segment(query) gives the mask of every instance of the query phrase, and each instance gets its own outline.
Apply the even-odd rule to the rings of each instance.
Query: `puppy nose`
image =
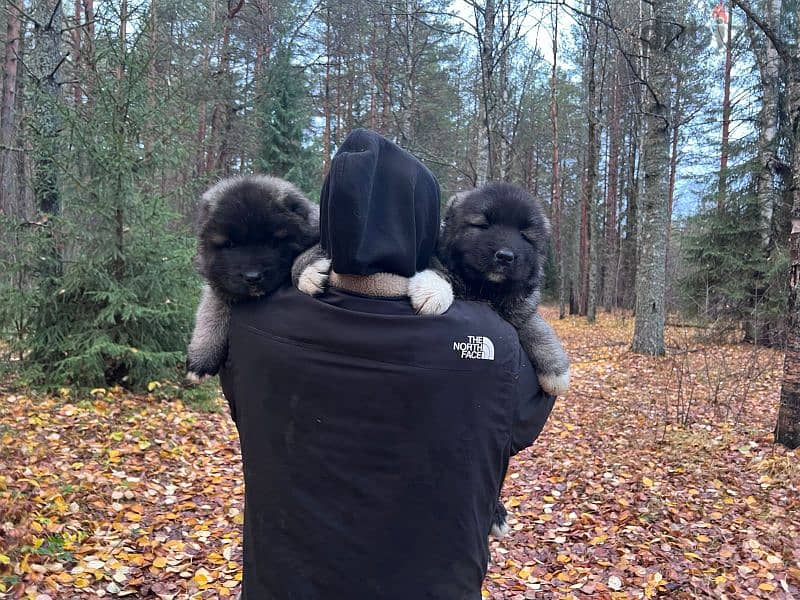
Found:
[[[259,282],[262,278],[261,272],[257,271],[250,271],[243,273],[243,277],[246,282],[250,284],[254,284]]]
[[[515,255],[511,250],[503,248],[499,250],[495,253],[495,258],[498,262],[509,263],[513,262]]]

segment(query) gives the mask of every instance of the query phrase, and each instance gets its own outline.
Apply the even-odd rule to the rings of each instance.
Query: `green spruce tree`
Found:
[[[319,175],[316,157],[320,154],[313,148],[309,134],[311,118],[310,100],[306,76],[302,69],[292,64],[291,48],[283,47],[277,50],[267,66],[262,82],[262,93],[258,108],[261,118],[260,147],[256,165],[261,172],[287,179],[312,196],[319,186]]]

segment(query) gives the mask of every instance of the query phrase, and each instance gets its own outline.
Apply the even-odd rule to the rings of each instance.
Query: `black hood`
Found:
[[[332,260],[332,269],[341,274],[364,275],[386,272],[409,277],[426,268],[434,252],[440,228],[440,194],[437,179],[417,158],[377,133],[358,128],[349,134],[335,155],[321,192],[320,219],[321,244]]]

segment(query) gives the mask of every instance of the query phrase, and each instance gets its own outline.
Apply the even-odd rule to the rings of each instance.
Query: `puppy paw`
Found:
[[[322,258],[315,261],[305,268],[301,274],[297,283],[297,289],[305,294],[313,296],[321,293],[325,290],[328,280],[331,263],[330,259],[326,258]]]
[[[197,385],[206,381],[213,376],[209,374],[202,374],[191,371],[187,371],[186,378],[189,383]]]
[[[441,315],[453,304],[454,297],[451,284],[436,272],[429,269],[419,272],[409,279],[408,292],[411,304],[418,314],[429,315]]]
[[[507,520],[507,510],[499,501],[493,516],[490,534],[494,539],[500,539],[506,536],[510,530]]]
[[[197,384],[201,383],[205,381],[218,373],[221,361],[216,361],[212,358],[208,356],[204,356],[197,352],[190,349],[186,363],[186,378],[190,383]]]
[[[566,392],[569,386],[570,377],[569,370],[555,374],[538,374],[539,384],[546,393],[557,396]]]

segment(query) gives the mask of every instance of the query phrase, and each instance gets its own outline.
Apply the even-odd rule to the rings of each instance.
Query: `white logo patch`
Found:
[[[467,341],[453,341],[453,350],[460,353],[460,358],[467,359],[494,360],[495,351],[493,342],[488,337],[482,336],[467,336]]]

